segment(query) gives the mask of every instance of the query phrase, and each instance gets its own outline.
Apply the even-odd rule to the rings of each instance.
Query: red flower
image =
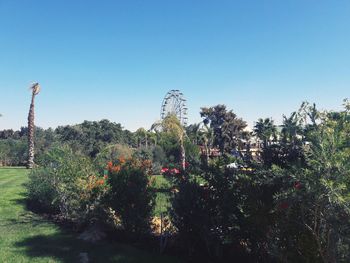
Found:
[[[97,185],[103,185],[105,181],[102,179],[98,180],[97,180],[96,184],[97,182]]]
[[[180,172],[180,170],[176,168],[173,168],[171,171],[172,174],[179,174]]]
[[[299,189],[301,189],[302,185],[299,181],[298,181],[294,183],[294,188],[298,190]]]
[[[161,173],[165,173],[169,171],[169,169],[164,167],[164,168],[161,169]]]
[[[111,168],[110,170],[113,172],[116,172],[117,173],[121,170],[121,166],[120,165],[117,165],[112,167]]]
[[[283,202],[279,204],[279,208],[281,209],[285,209],[289,208],[289,206],[288,202]]]
[[[122,155],[119,159],[119,163],[122,164],[123,164],[127,161],[126,160]]]

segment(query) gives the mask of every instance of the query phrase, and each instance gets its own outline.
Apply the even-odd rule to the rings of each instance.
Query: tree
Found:
[[[158,140],[159,135],[157,133],[149,131],[148,134],[148,141],[149,143],[155,145],[153,146],[157,146]]]
[[[281,142],[280,142],[282,154],[284,159],[283,162],[290,165],[295,164],[301,165],[304,163],[303,148],[302,150],[303,144],[304,133],[302,123],[302,119],[299,112],[293,112],[289,117],[283,116],[283,122],[281,134],[282,134]]]
[[[277,129],[275,124],[273,120],[269,118],[264,119],[260,118],[256,123],[253,130],[254,135],[262,142],[261,153],[261,157],[264,165],[269,166],[273,164],[279,164],[279,155],[280,145],[276,143],[277,144],[272,144],[273,141],[277,142]],[[259,149],[260,147],[260,141],[259,143]]]
[[[28,169],[32,169],[34,165],[34,150],[35,152],[34,145],[35,128],[34,119],[34,113],[35,99],[36,95],[38,95],[40,91],[40,87],[39,83],[34,83],[30,88],[32,93],[31,102],[28,117],[28,158],[27,167]]]
[[[156,130],[160,128],[162,131],[175,137],[179,143],[180,149],[180,159],[181,167],[182,167],[184,171],[186,167],[186,156],[184,144],[185,136],[185,130],[178,119],[175,115],[170,114],[165,118],[163,120],[152,125],[152,130]]]
[[[114,123],[107,120],[103,120],[99,121],[85,121],[80,124],[72,126],[62,126],[57,128],[56,131],[60,140],[64,143],[68,143],[74,150],[77,150],[93,158],[94,158],[106,147],[111,144],[127,144],[131,146],[136,146],[135,137],[130,131],[124,130],[123,129],[120,123]]]
[[[282,131],[283,141],[295,144],[300,140],[302,131],[301,122],[301,121],[297,113],[298,112],[294,112],[288,117],[287,118],[284,114],[283,116],[283,120]]]
[[[263,149],[265,149],[271,144],[272,140],[276,140],[277,135],[276,137],[277,130],[273,120],[269,118],[265,118],[265,119],[260,118],[254,127],[254,132],[257,137],[262,141],[263,145]]]
[[[204,119],[204,124],[209,125],[213,129],[214,133],[214,146],[219,147],[221,153],[228,152],[230,153],[232,150],[236,150],[238,148],[242,148],[244,144],[244,139],[247,139],[247,134],[243,131],[247,126],[246,122],[239,118],[237,116],[232,110],[228,111],[225,105],[218,105],[213,107],[207,108],[201,108],[200,116]]]
[[[317,119],[308,118],[312,123],[305,123],[306,126],[314,125],[313,129],[306,134],[306,139],[308,143],[303,146],[302,150],[305,157],[305,163],[303,167],[297,166],[285,170],[292,182],[284,185],[279,194],[274,195],[282,205],[280,208],[282,216],[277,223],[278,229],[276,233],[278,242],[277,246],[282,252],[283,263],[291,260],[295,262],[348,262],[350,255],[350,230],[349,226],[350,216],[350,179],[350,153],[349,149],[350,133],[350,113],[347,108],[341,112],[317,112]],[[311,112],[307,112],[311,115],[316,116]],[[313,109],[309,107],[308,111]]]
[[[191,141],[194,144],[198,144],[198,143],[200,140],[201,135],[200,133],[201,127],[201,123],[197,123],[199,124],[192,124],[188,126],[185,128],[186,132],[186,133],[188,137]]]
[[[140,128],[136,130],[135,135],[137,139],[137,144],[139,149],[140,147],[144,145],[147,150],[148,146],[148,143],[149,145],[148,140],[149,138],[148,133],[144,128]]]
[[[215,140],[214,134],[214,130],[206,124],[204,124],[201,128],[199,132],[200,136],[200,140],[203,147],[204,147],[205,153],[205,160],[207,166],[209,162],[210,153],[212,148],[213,148],[214,138]]]

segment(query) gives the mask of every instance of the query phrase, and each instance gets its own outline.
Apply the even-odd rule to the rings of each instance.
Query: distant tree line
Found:
[[[54,145],[60,144],[58,145],[67,144],[75,150],[93,158],[109,144],[126,144],[133,148],[136,144],[133,133],[127,130],[123,129],[121,125],[105,120],[99,121],[84,121],[82,124],[61,126],[55,129],[45,129],[38,127],[35,128],[35,141],[36,161],[41,158],[42,154],[46,152]],[[0,165],[7,166],[21,166],[26,164],[27,158],[27,136],[28,130],[25,126],[16,131],[9,129],[0,131]]]
[[[136,155],[153,160],[155,166],[157,171],[165,164],[176,163],[180,161],[181,157],[181,148],[178,144],[178,139],[176,134],[156,131],[152,131],[141,128],[134,132],[124,129],[121,124],[112,122],[108,120],[102,120],[100,121],[85,121],[81,124],[60,126],[55,129],[50,128],[46,129],[35,127],[35,163],[39,163],[43,155],[53,147],[60,145],[67,145],[75,152],[100,161],[108,161],[108,159],[117,155]],[[25,126],[17,130],[8,129],[0,131],[0,166],[26,166],[28,158],[28,144],[27,142],[28,130]],[[189,151],[193,151],[193,146],[189,144],[188,139],[186,139],[185,146]]]

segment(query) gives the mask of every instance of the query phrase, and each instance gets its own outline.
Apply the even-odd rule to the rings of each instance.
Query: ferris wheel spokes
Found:
[[[162,103],[161,110],[161,119],[162,119],[166,118],[169,114],[173,114],[176,115],[182,125],[186,126],[188,120],[187,116],[188,112],[188,109],[186,105],[186,100],[184,97],[183,93],[178,90],[170,90],[165,96]]]

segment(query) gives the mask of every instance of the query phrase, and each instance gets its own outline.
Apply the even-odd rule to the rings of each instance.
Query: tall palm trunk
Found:
[[[209,164],[210,152],[210,148],[208,144],[208,140],[205,139],[204,143],[205,151],[205,156],[206,160],[205,158],[206,164],[204,165],[208,166]]]
[[[32,93],[32,95],[30,107],[28,117],[28,157],[27,168],[31,170],[34,166],[34,139],[35,130],[34,117],[34,116],[35,96],[39,93],[40,89],[39,85],[40,84],[36,83],[31,87]]]
[[[147,150],[148,148],[148,140],[147,131],[145,134],[145,146]]]
[[[184,145],[183,140],[180,140],[180,148],[181,154],[181,158],[180,162],[181,161],[182,168],[185,172],[186,166],[186,156],[185,149]]]

